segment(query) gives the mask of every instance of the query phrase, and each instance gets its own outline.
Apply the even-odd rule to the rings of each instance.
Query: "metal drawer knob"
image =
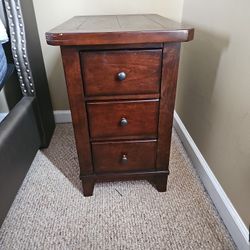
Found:
[[[126,118],[122,118],[120,122],[120,125],[123,127],[128,125],[128,120]]]
[[[121,161],[123,162],[121,163],[127,163],[128,161],[127,155],[125,154],[123,154],[122,157]]]
[[[126,79],[126,73],[124,72],[119,72],[118,75],[117,75],[119,80],[122,81]]]

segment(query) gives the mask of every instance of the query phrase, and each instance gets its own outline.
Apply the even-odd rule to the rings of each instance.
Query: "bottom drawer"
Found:
[[[100,142],[92,143],[92,150],[95,173],[114,172],[137,171],[147,170],[151,169],[151,170],[155,169],[156,154],[157,146],[157,140],[143,140],[139,141],[135,141],[113,142]]]

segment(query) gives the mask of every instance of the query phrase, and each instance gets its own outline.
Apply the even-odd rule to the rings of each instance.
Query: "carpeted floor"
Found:
[[[119,249],[203,249],[235,249],[235,245],[215,209],[194,170],[177,136],[173,133],[170,167],[170,173],[167,193],[159,193],[146,181],[106,183],[96,184],[94,192],[94,197],[84,198],[81,192],[81,183],[78,178],[78,165],[71,124],[57,125],[53,139],[49,148],[38,153],[12,206],[7,217],[0,230],[0,249],[33,249],[110,249],[114,250]]]

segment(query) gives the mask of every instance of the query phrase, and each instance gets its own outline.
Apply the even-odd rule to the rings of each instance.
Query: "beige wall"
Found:
[[[110,14],[146,13],[155,13],[160,14],[175,20],[181,20],[183,0],[133,0],[129,1],[123,0],[70,0],[72,1],[64,0],[34,0],[34,5],[43,53],[47,75],[48,77],[53,106],[55,110],[68,109],[68,103],[64,77],[63,72],[59,48],[57,47],[52,47],[47,45],[45,39],[45,32],[65,21],[75,15]]]
[[[178,113],[206,160],[240,215],[247,227],[250,223],[250,32],[248,32],[250,21],[250,0],[244,0],[239,3],[232,0],[211,1],[185,0],[183,10],[183,21],[196,27],[195,40],[183,46],[176,107]]]

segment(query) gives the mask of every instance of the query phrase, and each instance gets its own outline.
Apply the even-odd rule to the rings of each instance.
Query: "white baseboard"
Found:
[[[54,114],[55,122],[58,123],[71,123],[72,121],[71,114],[70,110],[56,110],[55,112],[54,110]]]
[[[7,113],[0,113],[0,122],[9,114]]]
[[[229,199],[204,158],[191,137],[181,120],[177,113],[175,111],[174,116],[174,127],[187,152],[203,183],[205,187],[217,209],[220,215],[232,237],[239,250],[250,250],[249,235],[248,229],[242,220]]]

